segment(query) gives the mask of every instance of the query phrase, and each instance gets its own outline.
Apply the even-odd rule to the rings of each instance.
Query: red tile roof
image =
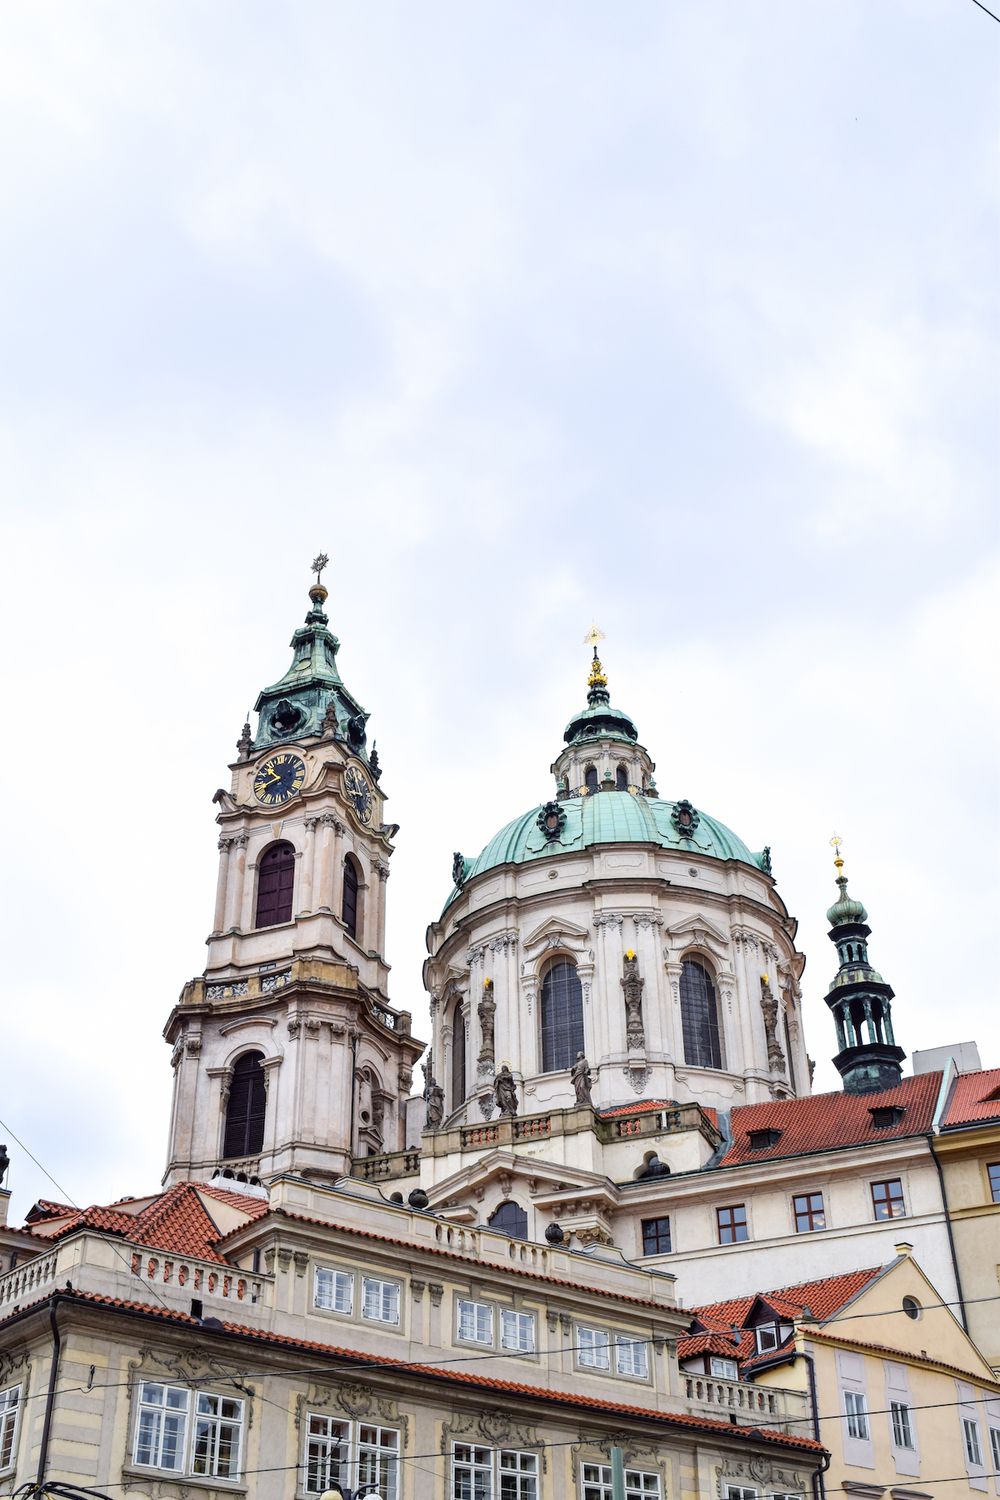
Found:
[[[719,1164],[725,1166],[768,1160],[925,1134],[930,1130],[942,1075],[938,1071],[904,1079],[894,1089],[860,1095],[838,1092],[736,1107],[732,1113],[733,1142]],[[897,1125],[877,1129],[872,1121],[871,1109],[899,1105],[906,1111]],[[775,1145],[752,1151],[748,1132],[773,1129],[782,1132]]]
[[[789,1448],[816,1455],[824,1453],[823,1445],[809,1438],[760,1427],[745,1427],[685,1413],[666,1412],[650,1408],[471,1373],[441,1366],[394,1360],[388,1357],[274,1333],[244,1325],[225,1322],[220,1325],[223,1333],[269,1346],[301,1350],[341,1360],[358,1361],[366,1366],[405,1371],[450,1383],[523,1395],[553,1404],[634,1416],[648,1421],[726,1437]],[[74,1289],[56,1293],[60,1301],[84,1303],[153,1317],[163,1322],[195,1328],[205,1337],[220,1330],[207,1330],[200,1321],[181,1311]],[[0,1321],[0,1327],[11,1318],[23,1316],[30,1308],[26,1307]],[[50,1299],[50,1294],[30,1306],[38,1306]]]
[[[768,1363],[778,1351],[758,1352],[754,1330],[745,1326],[746,1321],[759,1299],[782,1320],[794,1323],[807,1307],[820,1322],[830,1318],[885,1269],[876,1267],[798,1284],[794,1286],[705,1305],[691,1309],[694,1319],[691,1334],[678,1341],[678,1359],[685,1360],[707,1352],[722,1354],[737,1359],[742,1373],[750,1372],[757,1363]],[[714,1348],[704,1340],[715,1337],[721,1340],[720,1347]],[[739,1330],[738,1346],[733,1336],[734,1328]]]
[[[199,1193],[236,1207],[253,1219],[267,1211],[267,1201],[200,1184],[181,1183],[156,1196],[137,1213],[116,1205],[74,1209],[60,1204],[61,1214],[48,1216],[25,1226],[36,1238],[55,1241],[84,1228],[119,1236],[135,1244],[201,1259],[225,1263],[225,1257],[215,1248],[221,1236],[220,1229],[204,1206]]]
[[[636,1115],[667,1109],[678,1109],[683,1107],[678,1101],[664,1099],[641,1100],[634,1104],[627,1104],[599,1110],[602,1119]],[[713,1106],[699,1105],[702,1112],[717,1129],[718,1127],[718,1112]]]
[[[956,1080],[942,1122],[945,1128],[970,1123],[1000,1119],[1000,1068],[960,1074]]]

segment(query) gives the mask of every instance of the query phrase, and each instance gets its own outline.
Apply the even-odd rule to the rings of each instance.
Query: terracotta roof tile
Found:
[[[760,1427],[743,1427],[685,1413],[666,1412],[633,1404],[603,1400],[573,1392],[558,1390],[436,1366],[397,1361],[392,1358],[274,1333],[244,1325],[223,1322],[222,1332],[265,1345],[301,1350],[343,1360],[359,1361],[367,1366],[401,1370],[460,1385],[524,1395],[557,1405],[630,1415],[659,1424],[773,1445],[818,1455],[826,1450],[814,1439]],[[162,1307],[73,1289],[57,1294],[60,1301],[79,1302],[154,1317],[164,1322],[205,1330],[200,1322],[187,1314]],[[30,1306],[39,1306],[49,1299],[48,1295]],[[10,1317],[23,1316],[26,1307]]]
[[[791,1286],[691,1308],[692,1315],[706,1330],[728,1333],[734,1325],[742,1327],[758,1297],[778,1312],[790,1317],[799,1317],[806,1306],[821,1323],[831,1317],[885,1269],[879,1266],[797,1284]]]
[[[845,1338],[836,1331],[810,1330],[810,1337],[829,1344],[842,1345],[876,1353],[900,1361],[911,1360],[917,1363],[918,1357],[907,1350],[853,1338]],[[937,1366],[965,1379],[974,1378],[978,1384],[989,1384],[988,1378],[984,1376],[981,1369],[972,1370],[954,1365],[940,1359],[934,1354],[924,1354],[923,1358]],[[1000,1380],[994,1378],[993,1385],[1000,1394]]]
[[[906,1078],[893,1089],[861,1095],[838,1092],[736,1107],[732,1113],[733,1143],[718,1165],[728,1166],[835,1149],[839,1147],[899,1139],[929,1132],[942,1076],[939,1071]],[[906,1111],[897,1125],[877,1129],[872,1121],[872,1108],[899,1105]],[[773,1146],[752,1151],[748,1137],[750,1131],[780,1130],[781,1136]]]
[[[982,1121],[1000,1119],[1000,1068],[960,1074],[956,1080],[943,1119],[944,1128]]]
[[[652,1112],[662,1109],[670,1109],[679,1108],[677,1101],[664,1099],[641,1100],[633,1104],[628,1104],[607,1108],[600,1111],[601,1118],[611,1118]]]
[[[184,1182],[157,1195],[138,1213],[126,1211],[123,1207],[94,1205],[80,1210],[68,1208],[58,1217],[50,1215],[25,1227],[36,1237],[54,1241],[85,1228],[120,1236],[135,1244],[205,1260],[227,1263],[216,1247],[221,1237],[220,1230],[202,1203],[199,1192],[240,1209],[252,1219],[267,1211],[267,1202],[227,1191]]]

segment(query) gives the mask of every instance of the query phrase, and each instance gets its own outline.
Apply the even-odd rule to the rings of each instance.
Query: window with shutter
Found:
[[[225,1159],[255,1155],[263,1147],[266,1100],[263,1055],[259,1051],[242,1055],[234,1065],[226,1114],[223,1151]]]
[[[273,844],[266,852],[259,863],[257,904],[255,926],[260,928],[290,921],[292,916],[295,855],[293,846],[287,842]]]

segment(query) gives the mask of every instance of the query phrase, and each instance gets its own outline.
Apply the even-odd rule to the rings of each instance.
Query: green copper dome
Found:
[[[832,928],[851,924],[866,924],[868,916],[866,909],[861,902],[849,896],[847,892],[847,877],[840,874],[836,881],[840,891],[840,897],[827,911],[827,919]]]
[[[766,854],[754,855],[737,835],[720,822],[691,808],[687,802],[674,803],[621,791],[605,791],[583,797],[574,797],[550,805],[563,815],[557,836],[551,837],[539,823],[544,820],[542,805],[537,805],[501,829],[475,859],[456,860],[456,876],[460,873],[462,886],[492,868],[575,852],[600,844],[631,843],[654,844],[666,849],[725,860],[735,859],[762,869],[768,869]],[[679,819],[687,818],[687,837],[682,837]],[[460,887],[456,885],[447,904],[455,898]]]

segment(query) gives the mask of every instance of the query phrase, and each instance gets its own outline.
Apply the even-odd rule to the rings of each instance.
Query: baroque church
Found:
[[[204,972],[184,985],[166,1023],[174,1082],[163,1190],[88,1208],[40,1199],[21,1226],[0,1226],[0,1479],[54,1476],[78,1489],[185,1500],[195,1491],[441,1500],[758,1500],[839,1492],[913,1500],[944,1460],[980,1494],[1000,1461],[1000,1069],[984,1070],[971,1043],[915,1056],[909,1076],[894,1030],[892,987],[872,965],[868,911],[850,891],[838,852],[831,910],[830,1040],[843,1089],[815,1095],[802,1015],[803,958],[769,858],[689,799],[661,797],[635,721],[614,703],[594,632],[584,705],[570,718],[537,803],[504,825],[478,855],[454,855],[451,892],[427,930],[428,1043],[391,999],[385,952],[387,880],[395,836],[366,712],[342,679],[320,560],[287,671],[259,695],[216,803],[219,877]]]

